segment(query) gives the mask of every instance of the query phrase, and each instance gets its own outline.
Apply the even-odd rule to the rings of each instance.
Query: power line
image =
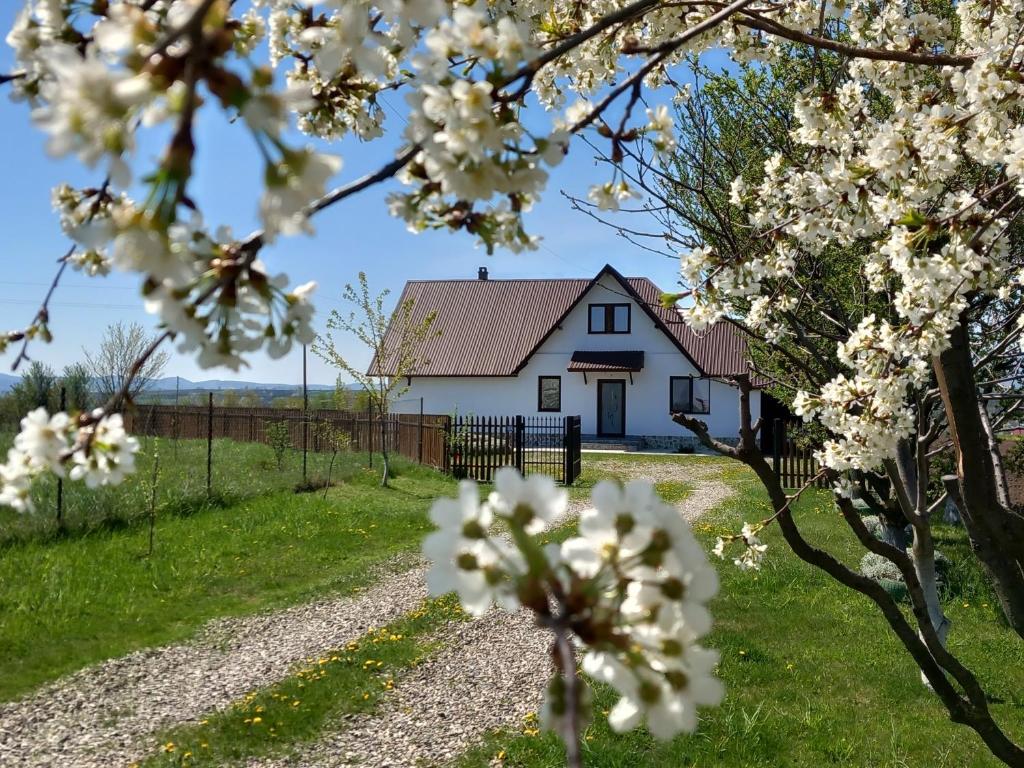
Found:
[[[91,284],[69,284],[61,283],[58,288],[67,288],[95,290],[99,287],[105,290],[113,289],[118,290],[129,290],[138,291],[137,286],[115,286]],[[17,281],[10,281],[0,280],[0,285],[6,285],[28,287],[49,287],[51,283],[43,282]]]
[[[103,302],[66,301],[51,301],[48,306],[89,309],[105,309],[138,310],[142,309],[141,304],[115,304]],[[32,299],[0,299],[3,304],[39,306],[40,301]]]

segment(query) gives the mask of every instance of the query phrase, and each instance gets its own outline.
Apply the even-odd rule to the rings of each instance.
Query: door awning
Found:
[[[567,371],[573,372],[638,372],[643,369],[644,361],[644,351],[580,351],[573,352]]]

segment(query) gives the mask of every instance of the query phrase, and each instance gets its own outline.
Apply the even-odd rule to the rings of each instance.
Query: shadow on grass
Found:
[[[121,533],[149,525],[149,513],[147,509],[129,510],[120,508],[112,510],[100,510],[90,517],[75,516],[58,525],[57,518],[3,521],[0,525],[0,550],[31,544],[50,544],[96,536],[102,536]],[[157,518],[188,518],[204,512],[226,508],[252,497],[241,494],[214,492],[209,495],[202,493],[192,494],[174,498],[157,505]]]

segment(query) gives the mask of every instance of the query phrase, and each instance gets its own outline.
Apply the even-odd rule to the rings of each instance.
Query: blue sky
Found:
[[[437,232],[410,234],[401,221],[389,217],[383,198],[400,184],[393,182],[368,190],[318,215],[315,236],[281,239],[262,253],[273,271],[286,271],[295,284],[311,279],[318,281],[316,328],[322,331],[329,309],[342,306],[337,300],[345,284],[365,270],[373,290],[390,289],[393,302],[407,279],[473,278],[479,265],[487,266],[493,278],[592,276],[607,262],[626,274],[648,276],[666,290],[675,285],[678,262],[641,251],[592,219],[572,210],[560,191],[584,197],[589,184],[607,179],[608,171],[595,165],[590,148],[575,142],[567,159],[553,172],[544,198],[527,217],[528,231],[544,238],[539,250],[521,255],[500,251],[489,257],[468,235]],[[99,183],[101,172],[82,169],[75,160],[54,160],[44,152],[45,136],[32,126],[26,104],[10,102],[6,88],[0,87],[0,122],[4,144],[2,211],[4,269],[0,281],[0,329],[23,328],[34,314],[56,270],[55,260],[68,249],[50,205],[50,189],[64,180],[76,185]],[[257,227],[256,206],[262,169],[250,137],[242,129],[225,123],[216,105],[210,104],[200,112],[196,143],[199,149],[191,190],[210,226],[229,225],[239,236]],[[69,270],[51,304],[51,325],[55,338],[51,344],[33,343],[31,356],[58,369],[81,358],[82,347],[94,347],[107,324],[116,320],[135,321],[155,330],[155,320],[141,309],[137,277],[120,274],[91,279]],[[250,356],[250,367],[237,374],[221,369],[203,371],[187,356],[174,355],[166,373],[192,379],[218,378],[287,383],[301,382],[301,353],[274,362],[262,354]],[[353,179],[389,160],[397,140],[387,137],[368,145],[350,139],[328,147],[345,160],[335,185]],[[162,149],[161,137],[151,137],[138,148],[136,170],[152,168]],[[388,128],[395,136],[402,130],[402,97],[392,94],[388,103]],[[316,383],[333,383],[336,372],[310,355],[310,381]],[[17,3],[1,3],[0,30],[10,29]],[[369,354],[355,343],[345,350],[355,361],[368,362]],[[0,52],[0,71],[10,71],[13,61],[5,44]],[[15,352],[6,353],[3,370],[9,371]]]

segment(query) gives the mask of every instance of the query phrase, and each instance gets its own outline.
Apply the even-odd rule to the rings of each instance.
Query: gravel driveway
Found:
[[[305,658],[342,645],[417,608],[427,594],[423,582],[424,566],[385,579],[358,596],[317,601],[271,613],[211,622],[194,642],[136,652],[89,668],[62,679],[17,702],[0,704],[0,767],[57,766],[65,768],[109,768],[129,763],[152,745],[145,737],[170,725],[199,720],[204,713],[224,708],[251,689],[268,685],[288,675],[293,666]]]
[[[425,596],[424,565],[415,561],[404,572],[388,576],[358,596],[320,600],[276,612],[213,622],[190,643],[141,651],[91,667],[57,681],[16,702],[0,704],[0,767],[19,768],[59,766],[63,768],[108,768],[126,765],[153,748],[152,734],[169,726],[196,721],[209,712],[223,709],[250,690],[269,685],[288,675],[297,662],[346,644],[418,607]],[[541,690],[549,674],[546,639],[523,612],[512,615],[494,611],[478,621],[450,625],[440,636],[443,650],[400,680],[393,695],[376,715],[358,717],[317,743],[301,748],[293,761],[263,763],[259,765],[340,766],[411,766],[417,759],[432,763],[462,752],[486,731],[520,725],[525,715],[537,709]],[[692,520],[718,504],[731,493],[713,465],[649,463],[607,461],[602,466],[622,477],[635,476],[688,481],[697,487],[682,510]],[[575,514],[584,505],[575,502],[569,512]]]
[[[535,627],[528,612],[507,613],[495,608],[476,621],[450,626],[437,637],[444,650],[398,680],[394,693],[378,712],[348,720],[343,728],[301,748],[291,757],[251,762],[246,768],[338,768],[357,765],[363,768],[400,768],[444,763],[466,751],[490,730],[522,728],[525,717],[539,709],[544,688],[552,671],[547,634]],[[679,509],[691,522],[724,501],[733,491],[718,479],[721,466],[692,463],[683,477],[679,464],[618,462],[607,461],[601,467],[622,477],[639,476],[654,480],[685,480],[696,487]]]

